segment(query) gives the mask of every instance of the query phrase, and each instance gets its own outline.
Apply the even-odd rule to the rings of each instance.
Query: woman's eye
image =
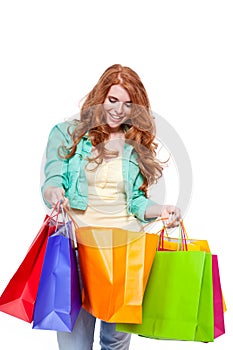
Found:
[[[117,100],[111,97],[108,98],[108,99],[110,103],[116,103],[117,101]]]
[[[131,108],[132,104],[132,102],[126,102],[125,105],[126,107]]]
[[[117,99],[113,97],[109,96],[108,98],[109,102],[113,104],[114,103],[118,103],[116,102],[123,103],[123,102],[121,102]],[[127,108],[131,108],[132,104],[132,102],[130,101],[126,102],[125,101],[124,104]]]

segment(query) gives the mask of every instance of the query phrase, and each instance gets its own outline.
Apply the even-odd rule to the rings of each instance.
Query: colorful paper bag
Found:
[[[224,334],[225,332],[224,311],[224,303],[222,295],[220,276],[219,272],[218,259],[217,255],[212,255],[212,263],[213,283],[213,293],[214,313],[214,338],[216,338]]]
[[[157,250],[168,251],[186,250],[191,251],[201,251],[210,252],[210,248],[207,240],[195,239],[189,239],[188,236],[187,232],[184,225],[183,220],[181,220],[179,225],[180,231],[180,237],[178,238],[169,237],[166,233],[166,227],[163,227],[161,231],[159,245]],[[216,281],[217,280],[221,278],[216,276],[219,274],[218,269],[218,264],[216,261],[217,257],[214,256],[213,259],[214,269]],[[226,312],[227,310],[225,301],[223,296],[222,294],[222,299],[223,311]],[[217,287],[216,287],[219,291],[219,282],[216,282]],[[224,328],[222,327],[222,332]],[[221,303],[221,301],[217,302]],[[220,314],[221,316],[221,311]]]
[[[55,231],[55,226],[56,224],[52,216],[46,215],[44,222],[21,264],[7,285],[0,298],[0,311],[1,311],[18,318],[30,323],[32,322],[33,313],[35,301],[38,289],[39,281],[43,263],[48,236]]]
[[[142,320],[142,302],[145,289],[148,278],[158,243],[158,235],[141,232],[136,232],[115,228],[87,227],[76,227],[76,233],[83,285],[83,306],[89,313],[102,320],[110,322],[125,322],[140,323]]]
[[[52,235],[49,237],[42,271],[40,281],[38,292],[35,305],[34,315],[33,328],[40,329],[53,330],[67,332],[71,332],[73,328],[81,307],[81,294],[76,255],[71,236],[72,227],[71,226],[71,221],[67,222]]]
[[[147,285],[143,301],[143,311],[142,324],[117,324],[117,330],[127,332],[134,333],[151,338],[181,340],[189,340],[205,342],[213,341],[214,337],[214,325],[212,279],[212,254],[201,251],[157,251]]]

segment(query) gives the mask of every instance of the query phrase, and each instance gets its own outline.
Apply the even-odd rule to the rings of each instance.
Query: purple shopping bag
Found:
[[[79,313],[81,306],[81,293],[76,255],[71,238],[71,232],[72,228],[70,220],[57,230],[54,234],[49,237],[45,257],[41,275],[39,287],[34,310],[33,328],[52,330],[67,332],[71,332]]]
[[[220,276],[219,271],[218,260],[217,255],[212,255],[212,270],[213,290],[213,294],[214,314],[214,338],[216,338],[220,336],[225,333],[224,315],[223,304],[223,299],[221,287]]]

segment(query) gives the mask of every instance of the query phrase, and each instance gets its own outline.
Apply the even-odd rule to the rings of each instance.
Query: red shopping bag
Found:
[[[33,241],[25,257],[3,292],[0,298],[0,311],[23,320],[30,323],[32,322],[33,316],[34,306],[38,289],[40,276],[42,268],[48,236],[54,232],[56,227],[56,222],[51,215],[46,215],[41,228]]]

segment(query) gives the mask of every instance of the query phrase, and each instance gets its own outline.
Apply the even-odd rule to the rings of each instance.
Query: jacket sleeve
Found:
[[[138,188],[143,184],[143,177],[141,173],[139,172],[137,176],[133,185],[133,191],[131,201],[131,210],[132,214],[138,218],[141,222],[147,223],[151,221],[155,220],[155,218],[145,219],[145,213],[146,209],[155,203],[154,201],[146,197],[144,192]]]
[[[44,168],[44,173],[45,179],[43,184],[41,188],[43,198],[46,205],[50,207],[44,198],[44,190],[48,187],[52,186],[60,188],[64,188],[66,192],[68,188],[68,166],[69,160],[61,158],[59,155],[58,150],[61,145],[69,146],[71,143],[71,138],[67,132],[67,128],[69,125],[68,121],[60,124],[55,125],[50,132],[48,139],[46,150],[46,160]]]

